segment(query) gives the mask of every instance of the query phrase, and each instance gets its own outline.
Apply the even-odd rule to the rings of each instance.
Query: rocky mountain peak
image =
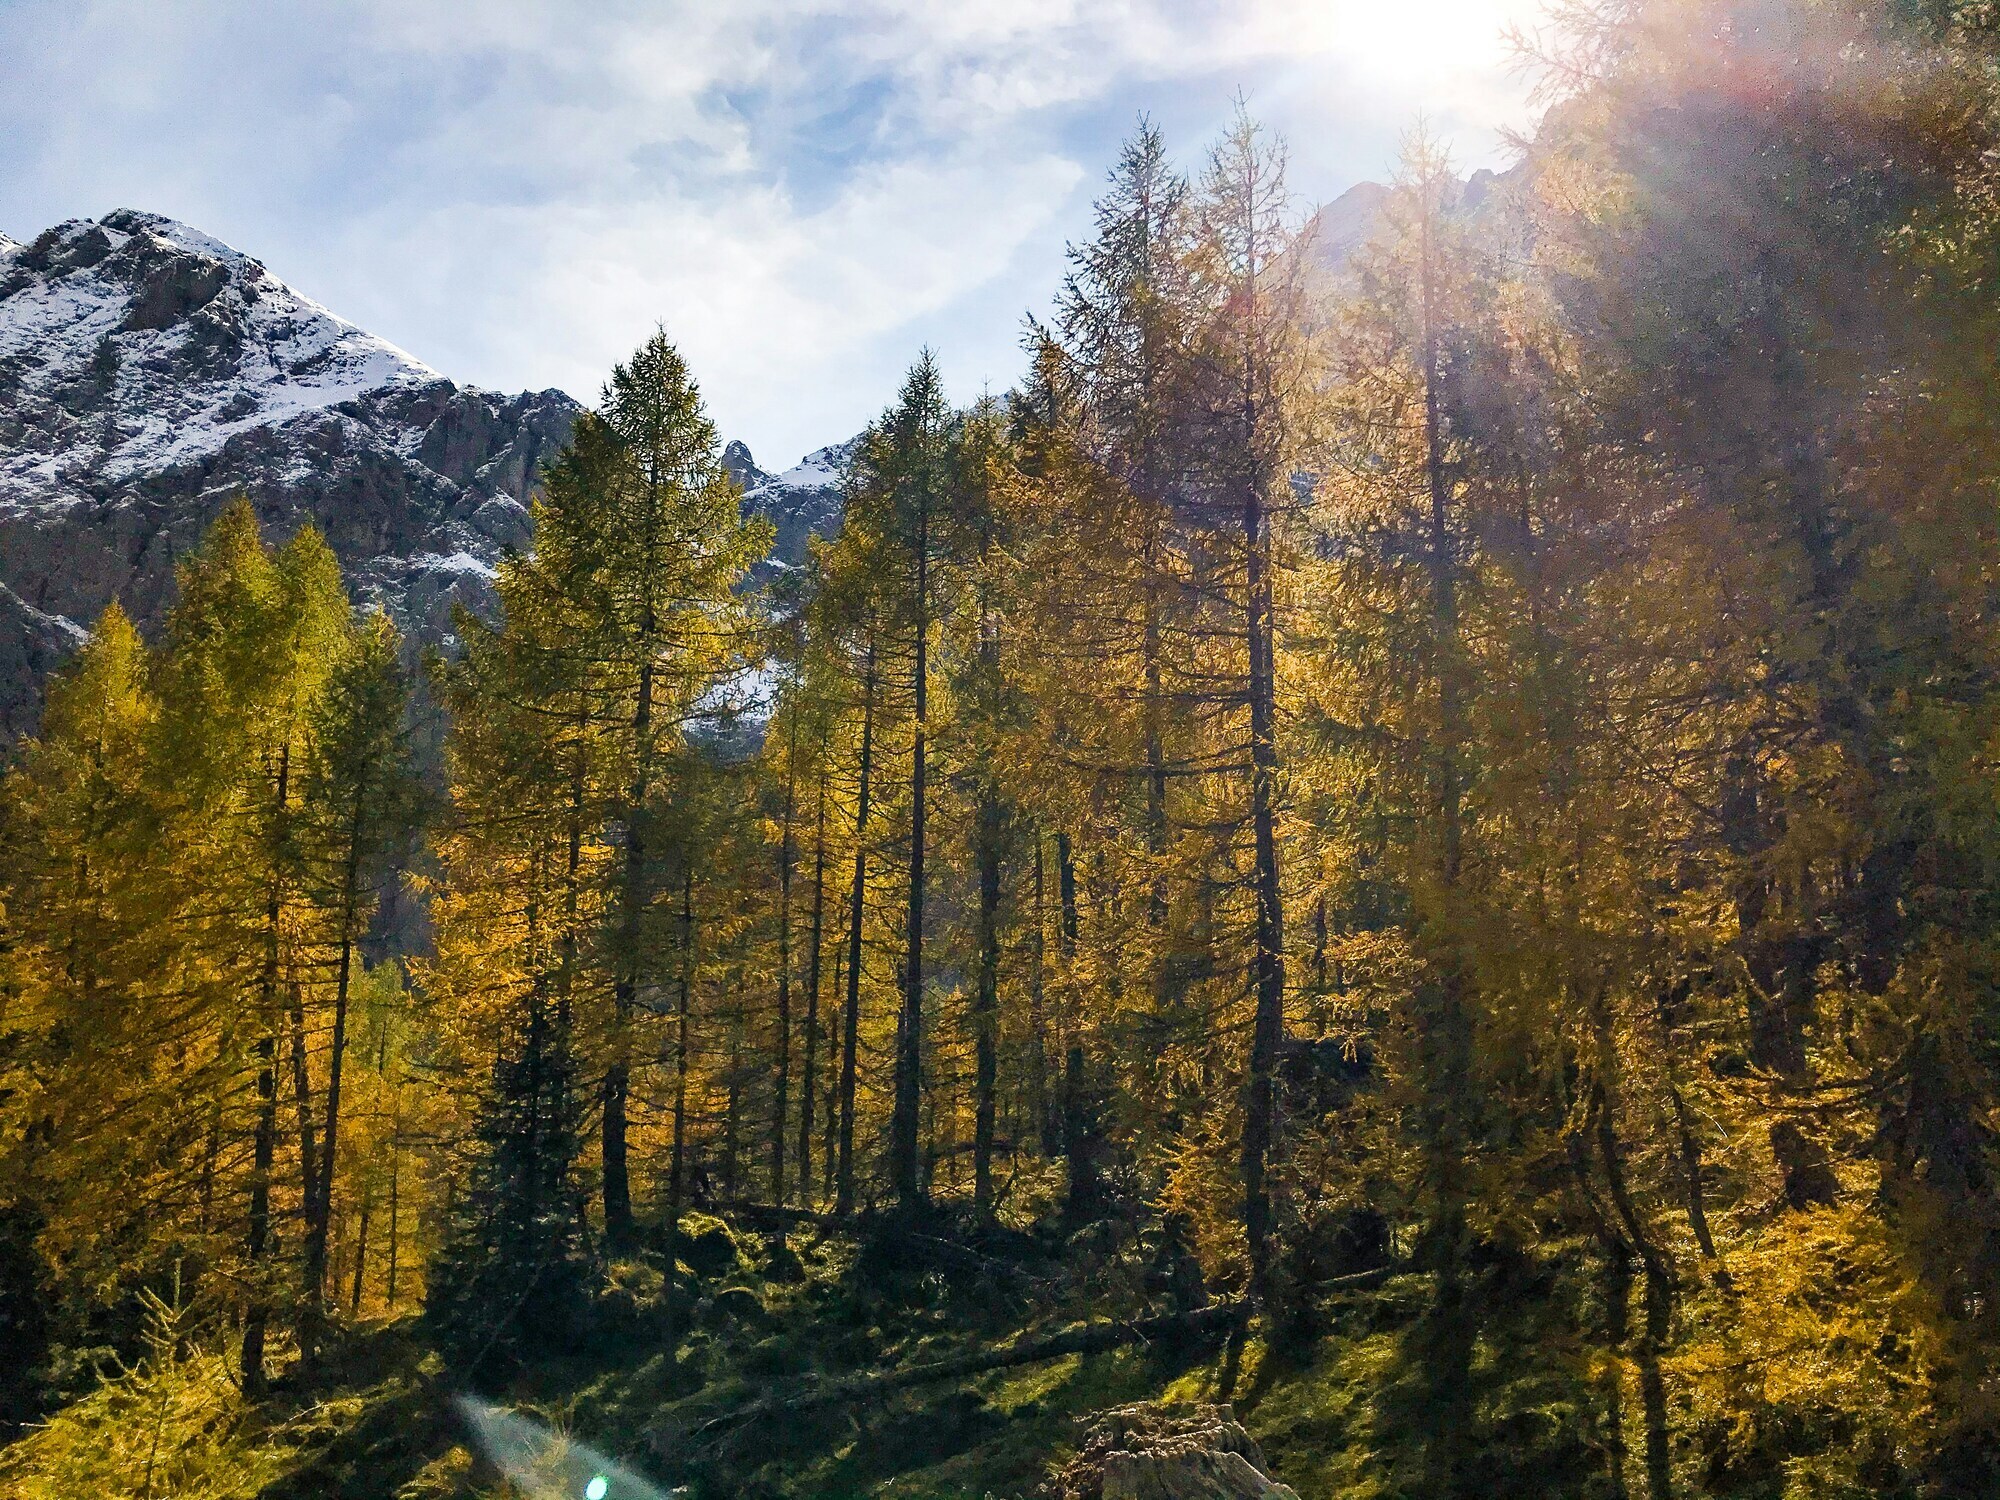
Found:
[[[170,217],[123,209],[50,227],[26,243],[0,235],[0,747],[33,727],[43,681],[114,597],[143,625],[158,619],[170,600],[175,566],[233,494],[249,496],[269,534],[284,537],[310,520],[326,535],[360,598],[386,607],[415,641],[448,641],[453,605],[488,606],[494,565],[531,536],[529,501],[541,464],[564,445],[581,407],[560,390],[503,395],[458,383],[288,286],[252,256]],[[744,443],[731,442],[722,461],[744,487],[746,509],[772,517],[778,528],[772,571],[803,561],[808,535],[838,528],[841,473],[852,443],[819,450],[780,475],[760,470]]]
[[[767,480],[770,476],[757,467],[747,445],[739,440],[732,440],[725,445],[721,457],[721,466],[746,492]]]
[[[508,396],[462,386],[285,285],[254,258],[176,220],[128,209],[59,224],[25,242],[0,241],[0,741],[32,724],[40,678],[114,596],[142,623],[157,618],[171,594],[174,561],[194,545],[231,494],[248,494],[269,531],[282,537],[310,520],[323,529],[360,594],[389,608],[415,636],[435,638],[446,630],[453,602],[479,602],[501,550],[528,540],[527,498],[540,462],[565,442],[579,407],[559,390]]]
[[[846,470],[861,439],[857,437],[813,451],[789,469],[773,474],[758,467],[748,447],[740,441],[728,442],[721,457],[722,466],[744,489],[744,511],[770,518],[777,531],[767,568],[778,572],[804,563],[811,536],[830,536],[839,530]]]

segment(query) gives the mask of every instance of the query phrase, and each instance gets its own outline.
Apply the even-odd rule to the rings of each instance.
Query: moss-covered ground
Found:
[[[1421,1496],[1437,1395],[1420,1354],[1428,1283],[1402,1276],[1327,1297],[1312,1335],[1275,1344],[1260,1323],[1240,1335],[1171,1340],[1037,1362],[741,1422],[729,1418],[752,1401],[783,1402],[810,1381],[894,1368],[1095,1319],[1158,1311],[1133,1246],[907,1245],[796,1229],[785,1239],[699,1222],[671,1276],[657,1257],[616,1266],[590,1326],[569,1349],[524,1351],[483,1374],[481,1398],[528,1416],[559,1441],[586,1442],[667,1491],[705,1497],[998,1497],[1031,1495],[1073,1446],[1084,1414],[1148,1397],[1231,1402],[1282,1478],[1308,1500]],[[523,1494],[488,1457],[454,1403],[474,1383],[431,1348],[418,1318],[355,1327],[310,1370],[295,1365],[260,1404],[244,1400],[219,1352],[120,1373],[0,1454],[0,1492],[30,1500],[137,1495],[247,1500],[465,1500]],[[1473,1369],[1482,1472],[1493,1495],[1596,1495],[1605,1468],[1592,1369],[1562,1341],[1546,1297],[1507,1298],[1512,1314],[1486,1318]]]

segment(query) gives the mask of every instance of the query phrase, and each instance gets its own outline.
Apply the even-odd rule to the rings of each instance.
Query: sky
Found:
[[[590,402],[611,366],[662,325],[690,360],[718,426],[773,470],[853,433],[882,409],[919,348],[935,347],[955,397],[1002,391],[1020,374],[1022,318],[1046,307],[1118,146],[1143,112],[1193,166],[1238,99],[1287,140],[1299,212],[1393,171],[1399,139],[1421,115],[1465,170],[1506,163],[1504,132],[1530,122],[1529,88],[1503,32],[1539,23],[1539,0],[435,0],[0,0],[0,230],[23,241],[53,223],[130,207],[174,216],[259,258],[282,280],[459,381],[505,391],[559,387]]]

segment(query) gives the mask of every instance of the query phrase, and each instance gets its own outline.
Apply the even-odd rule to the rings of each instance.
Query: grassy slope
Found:
[[[911,1389],[868,1404],[702,1436],[700,1423],[810,1371],[837,1372],[929,1357],[1137,1304],[1115,1260],[1067,1256],[1024,1266],[858,1264],[851,1245],[802,1242],[803,1278],[768,1279],[764,1246],[743,1235],[741,1260],[681,1286],[695,1325],[671,1352],[663,1344],[666,1298],[658,1268],[624,1267],[593,1338],[579,1351],[518,1367],[498,1397],[696,1496],[969,1497],[1030,1495],[1077,1436],[1077,1417],[1111,1404],[1157,1396],[1231,1401],[1278,1471],[1307,1500],[1422,1494],[1423,1369],[1411,1343],[1424,1288],[1410,1277],[1343,1299],[1305,1357],[1275,1357],[1255,1333],[1237,1346],[1141,1347],[1002,1370],[964,1382]],[[410,1321],[364,1329],[314,1378],[292,1377],[259,1409],[244,1408],[219,1357],[114,1382],[0,1456],[0,1490],[30,1500],[141,1493],[140,1464],[151,1453],[155,1495],[351,1500],[510,1494],[493,1470],[475,1457],[449,1403],[458,1384]],[[1588,1495],[1594,1493],[1583,1364],[1530,1313],[1481,1346],[1479,1394],[1491,1495]]]

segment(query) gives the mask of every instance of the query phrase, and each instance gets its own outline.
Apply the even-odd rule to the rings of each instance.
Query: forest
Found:
[[[1228,1402],[1298,1496],[1979,1497],[2000,1482],[2000,14],[1976,0],[1586,0],[1523,52],[1547,112],[1508,173],[1475,197],[1438,140],[1414,128],[1373,237],[1329,269],[1275,139],[1248,114],[1185,163],[1143,119],[1117,158],[1014,391],[960,408],[927,350],[853,452],[839,531],[784,568],[726,470],[694,376],[663,332],[618,366],[541,483],[533,544],[501,565],[497,611],[425,654],[352,600],[320,535],[267,536],[238,499],[187,557],[156,639],[108,609],[4,779],[0,861],[0,1488],[17,1495],[552,1495],[453,1426],[449,1397],[475,1391],[690,1495],[1034,1494],[1076,1449],[1076,1416],[1142,1397]]]

